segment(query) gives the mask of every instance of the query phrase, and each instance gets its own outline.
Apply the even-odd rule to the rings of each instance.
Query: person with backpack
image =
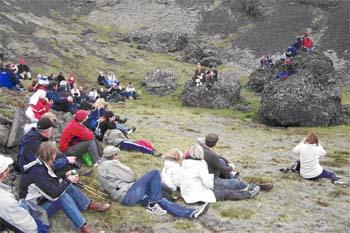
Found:
[[[19,187],[20,187],[20,192],[19,196],[29,202],[35,203],[46,210],[48,217],[55,215],[58,211],[63,210],[64,213],[68,218],[80,232],[86,233],[97,232],[88,225],[81,212],[86,210],[92,212],[104,212],[109,209],[110,205],[103,203],[99,203],[89,198],[73,184],[79,184],[80,182],[79,175],[72,170],[68,171],[63,178],[58,178],[55,174],[52,167],[56,158],[57,150],[56,143],[48,141],[41,144],[38,151],[38,158],[32,163],[30,165],[26,174],[22,176]]]
[[[178,204],[169,201],[162,197],[161,186],[161,177],[158,170],[153,170],[147,173],[139,179],[135,179],[135,173],[126,165],[120,162],[120,150],[113,146],[107,146],[103,152],[103,157],[98,164],[98,179],[102,189],[109,193],[114,200],[125,206],[134,206],[140,204],[146,207],[146,210],[151,213],[161,215],[166,214],[167,212],[177,217],[192,218],[196,219],[203,215],[209,209],[209,204],[207,203],[197,208],[186,208]]]
[[[319,142],[319,138],[316,131],[312,131],[309,135],[302,140],[297,146],[293,148],[293,153],[298,154],[300,162],[300,175],[304,178],[310,180],[317,180],[321,178],[330,179],[333,184],[340,185],[344,185],[345,183],[340,181],[334,172],[325,169],[320,165],[319,160],[322,157],[326,155],[326,152],[322,146]]]

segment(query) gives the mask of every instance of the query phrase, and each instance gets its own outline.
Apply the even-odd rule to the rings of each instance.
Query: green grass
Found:
[[[174,228],[181,231],[189,230],[193,229],[193,224],[191,222],[183,220],[179,220],[179,221],[174,222],[173,227]]]
[[[224,217],[235,219],[250,219],[255,213],[255,211],[249,209],[238,207],[231,207],[233,208],[228,208],[221,211],[220,214],[223,218]]]
[[[336,198],[340,196],[350,196],[350,191],[349,191],[345,189],[340,187],[336,187],[335,190],[329,193],[330,196]]]

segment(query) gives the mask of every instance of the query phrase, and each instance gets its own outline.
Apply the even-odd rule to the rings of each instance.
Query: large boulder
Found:
[[[272,77],[268,78],[263,90],[259,113],[261,121],[269,125],[278,126],[325,126],[334,124],[338,124],[342,122],[342,112],[340,87],[338,86],[332,62],[329,58],[320,53],[301,53],[291,61],[296,72],[285,80],[277,80]]]
[[[250,74],[248,83],[247,84],[248,89],[252,90],[259,93],[263,91],[264,90],[264,86],[267,82],[267,81],[273,77],[276,72],[276,70],[271,68],[264,68],[266,69],[259,68]]]
[[[171,71],[166,69],[157,69],[154,71],[146,74],[146,78],[142,81],[141,85],[144,86],[147,92],[153,95],[163,96],[168,95],[172,93],[176,90],[176,84],[177,78],[174,72]]]
[[[183,50],[186,46],[188,41],[186,34],[179,33],[165,32],[152,33],[148,32],[142,32],[133,32],[128,34],[124,39],[127,42],[132,42],[138,44],[138,48],[141,49],[155,52],[162,53],[174,52]]]
[[[221,74],[218,81],[214,82],[212,86],[203,85],[198,87],[194,85],[192,80],[187,81],[184,86],[184,90],[182,94],[182,100],[183,104],[187,106],[198,107],[213,108],[217,109],[228,108],[232,108],[235,104],[241,100],[240,89],[241,91],[241,86],[238,78],[233,74]]]

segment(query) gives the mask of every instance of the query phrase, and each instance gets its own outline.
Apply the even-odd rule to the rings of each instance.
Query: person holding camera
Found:
[[[63,179],[59,179],[55,174],[53,170],[53,164],[56,158],[57,150],[56,143],[48,141],[41,144],[38,153],[39,158],[38,158],[28,167],[28,171],[22,178],[20,182],[20,198],[24,198],[27,202],[32,202],[39,205],[46,210],[48,217],[54,216],[61,209],[74,225],[77,228],[82,232],[96,232],[87,223],[81,212],[81,211],[102,212],[106,211],[110,206],[109,204],[99,203],[89,198],[74,185],[79,183],[79,175],[72,170],[68,171]]]

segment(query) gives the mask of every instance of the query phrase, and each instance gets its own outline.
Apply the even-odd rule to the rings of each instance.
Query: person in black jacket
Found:
[[[46,210],[49,217],[53,215],[62,209],[65,214],[81,232],[93,232],[93,229],[88,226],[81,212],[81,211],[85,210],[103,212],[107,210],[110,206],[109,204],[104,204],[98,203],[93,200],[89,199],[86,195],[73,185],[79,183],[79,176],[72,170],[67,172],[63,180],[58,179],[52,169],[52,165],[55,160],[57,150],[56,143],[48,141],[41,144],[38,152],[39,158],[35,160],[28,169],[26,174],[22,176],[20,183],[20,198],[24,198],[29,202],[33,202],[39,205]]]

